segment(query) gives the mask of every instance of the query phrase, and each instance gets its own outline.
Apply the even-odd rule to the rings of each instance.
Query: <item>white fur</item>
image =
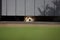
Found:
[[[25,21],[28,22],[33,22],[35,20],[31,17],[27,18],[26,16]],[[31,21],[29,21],[30,18]]]

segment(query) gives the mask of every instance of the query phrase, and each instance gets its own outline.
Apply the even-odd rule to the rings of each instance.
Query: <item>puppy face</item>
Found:
[[[25,18],[24,16],[24,21],[27,22],[34,22],[35,18],[34,20],[34,17],[26,16]]]

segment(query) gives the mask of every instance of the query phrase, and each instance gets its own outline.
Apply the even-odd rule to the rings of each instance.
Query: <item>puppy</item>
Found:
[[[24,16],[24,21],[27,22],[34,22],[35,21],[34,17],[26,16],[25,18]]]

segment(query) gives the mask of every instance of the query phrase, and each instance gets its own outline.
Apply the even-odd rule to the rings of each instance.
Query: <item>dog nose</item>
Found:
[[[31,21],[31,19],[28,20]]]

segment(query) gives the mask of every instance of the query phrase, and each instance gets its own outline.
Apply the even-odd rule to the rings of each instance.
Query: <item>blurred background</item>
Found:
[[[47,21],[56,22],[60,22],[60,0],[0,0],[0,21],[24,21],[24,17],[27,16],[33,16],[37,19],[34,21]]]

